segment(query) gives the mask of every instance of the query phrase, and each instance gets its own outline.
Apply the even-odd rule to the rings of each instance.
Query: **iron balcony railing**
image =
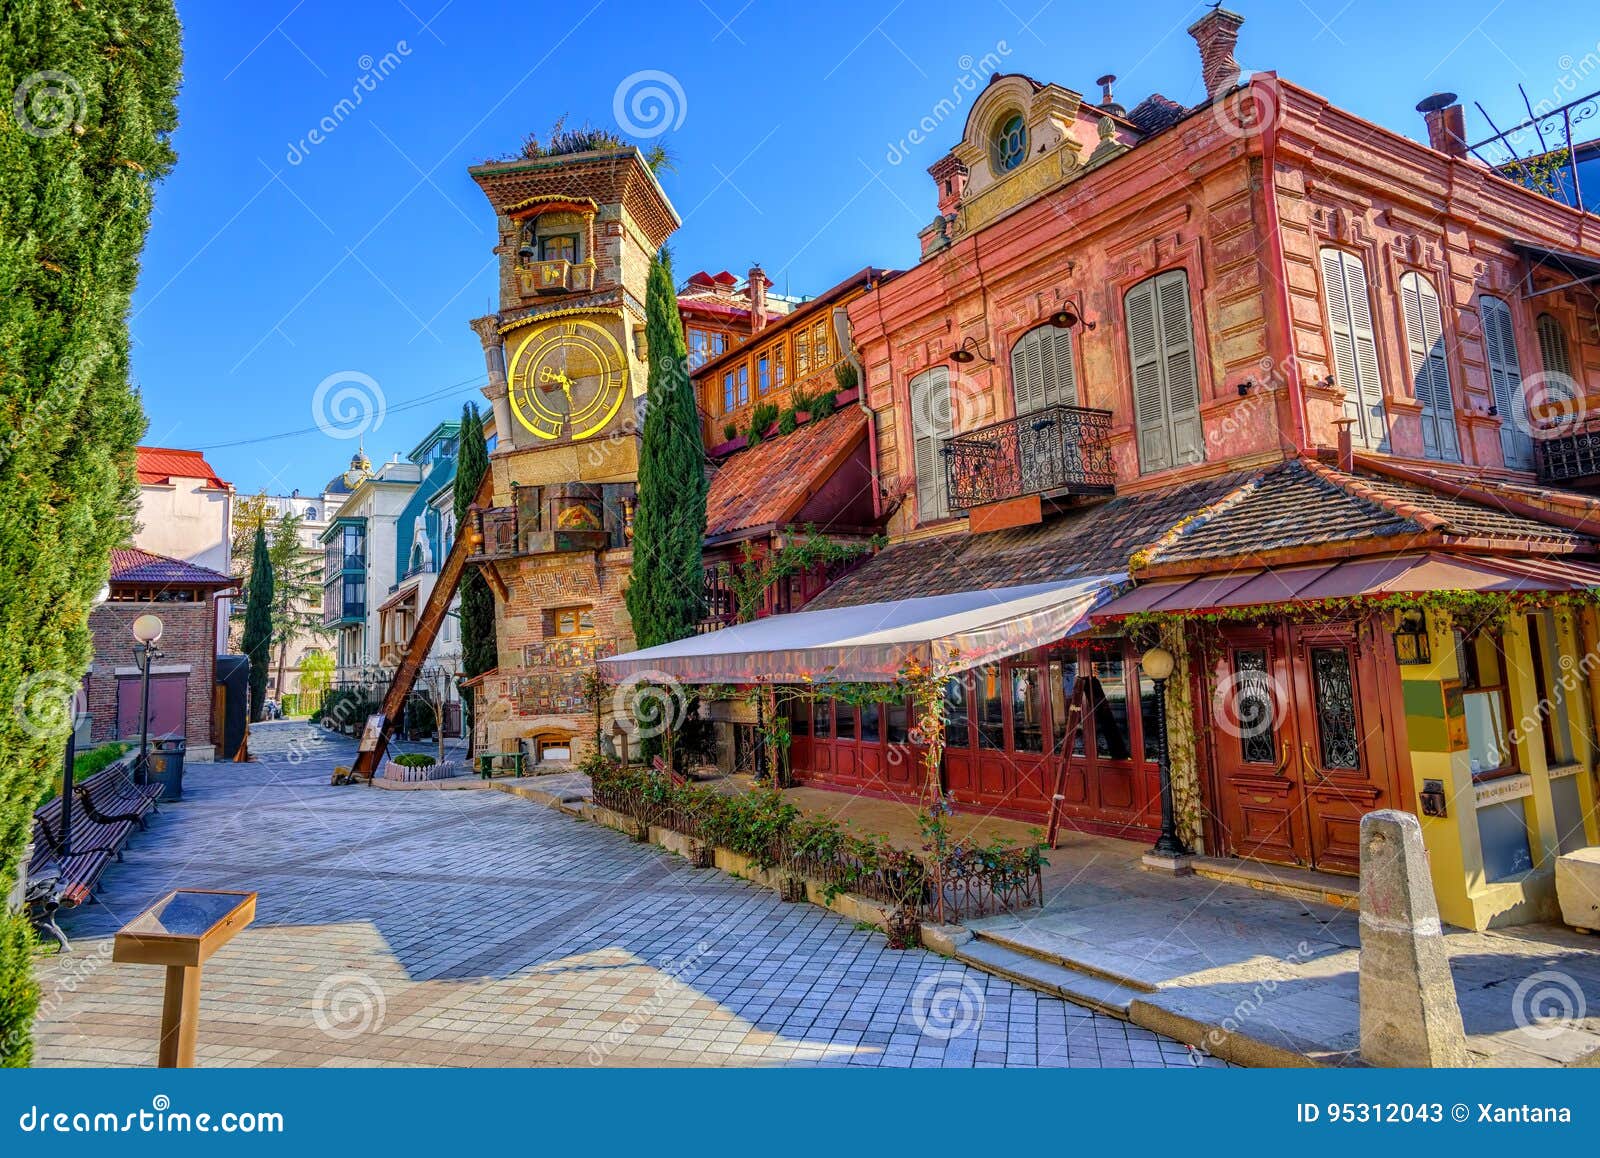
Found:
[[[943,450],[951,509],[966,509],[1025,495],[1097,495],[1114,493],[1115,477],[1109,442],[1112,415],[1110,411],[1057,404],[945,439]]]
[[[1560,482],[1600,478],[1600,422],[1592,422],[1554,427],[1537,432],[1534,443],[1537,478],[1542,482]]]

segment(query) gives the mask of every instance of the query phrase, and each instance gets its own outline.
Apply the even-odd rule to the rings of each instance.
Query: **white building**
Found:
[[[136,471],[140,490],[138,522],[132,545],[152,553],[200,566],[231,576],[231,553],[234,488],[219,477],[200,451],[140,446],[136,452]],[[216,650],[226,651],[231,598],[221,595],[217,599]]]
[[[301,520],[298,536],[302,555],[308,564],[315,562],[320,572],[324,552],[321,536],[338,513],[350,493],[341,474],[331,480],[320,493],[303,494],[297,489],[288,494],[264,496],[276,518],[292,513]],[[307,632],[289,640],[282,657],[275,657],[269,680],[270,694],[277,698],[300,692],[300,663],[309,652],[323,650],[332,651],[332,638]],[[322,589],[319,585],[311,599],[296,611],[320,614],[322,609]],[[280,662],[283,675],[279,680]]]

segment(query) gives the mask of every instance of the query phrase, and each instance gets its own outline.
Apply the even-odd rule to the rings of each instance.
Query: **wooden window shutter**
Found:
[[[1155,285],[1174,459],[1179,464],[1197,463],[1204,460],[1204,439],[1200,415],[1200,401],[1194,337],[1186,273],[1180,269],[1158,275]]]
[[[1355,420],[1351,430],[1354,442],[1373,449],[1387,449],[1387,426],[1366,275],[1363,264],[1357,256],[1326,246],[1320,254],[1329,318],[1335,379],[1345,396],[1345,416]]]
[[[1536,326],[1541,358],[1545,372],[1552,375],[1560,375],[1569,382],[1572,377],[1571,364],[1564,330],[1559,321],[1550,313],[1541,313],[1537,319]]]
[[[1430,457],[1453,462],[1460,460],[1454,405],[1442,332],[1442,313],[1439,298],[1431,282],[1415,271],[1402,274],[1400,285],[1407,343],[1415,394],[1422,409],[1420,422],[1425,454]]]
[[[1171,270],[1139,283],[1126,293],[1125,308],[1133,382],[1134,408],[1141,472],[1148,473],[1205,459],[1195,344],[1185,271]]]
[[[1029,331],[1020,337],[1012,348],[1011,364],[1015,411],[1019,415],[1031,413],[1048,406],[1078,404],[1072,338],[1069,330],[1044,325]]]
[[[1509,306],[1500,298],[1484,295],[1480,297],[1480,317],[1495,406],[1501,421],[1500,435],[1504,462],[1508,467],[1525,468],[1532,465],[1532,444],[1529,436],[1517,349]]]
[[[944,440],[952,434],[952,401],[950,397],[949,372],[946,367],[935,367],[913,378],[910,387],[915,481],[919,523],[927,523],[948,517],[949,511],[944,449]]]

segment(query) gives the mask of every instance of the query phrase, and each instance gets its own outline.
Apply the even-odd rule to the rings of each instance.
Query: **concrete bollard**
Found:
[[[1470,1065],[1463,1025],[1425,857],[1419,822],[1413,814],[1382,809],[1363,816],[1360,828],[1360,947],[1359,964],[1360,1050],[1363,1060],[1372,1065],[1392,1067],[1449,1067]]]

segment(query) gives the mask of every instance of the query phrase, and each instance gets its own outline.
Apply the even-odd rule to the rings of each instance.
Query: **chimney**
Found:
[[[1201,58],[1203,79],[1209,98],[1213,99],[1237,84],[1241,71],[1233,52],[1244,17],[1223,8],[1214,7],[1187,29],[1198,46]]]
[[[1095,83],[1102,87],[1102,98],[1099,107],[1107,113],[1118,116],[1124,116],[1126,112],[1125,108],[1114,99],[1113,86],[1117,79],[1116,74],[1106,74],[1097,79]]]
[[[759,265],[753,265],[749,272],[747,287],[752,333],[760,332],[767,326],[766,290],[771,283]]]
[[[1337,443],[1337,464],[1340,470],[1348,473],[1353,471],[1354,467],[1353,456],[1353,443],[1352,426],[1356,420],[1349,418],[1336,419],[1334,425],[1338,428]]]
[[[1430,147],[1451,157],[1463,157],[1467,154],[1463,109],[1454,93],[1435,93],[1419,103],[1415,108],[1423,115],[1427,128]]]

